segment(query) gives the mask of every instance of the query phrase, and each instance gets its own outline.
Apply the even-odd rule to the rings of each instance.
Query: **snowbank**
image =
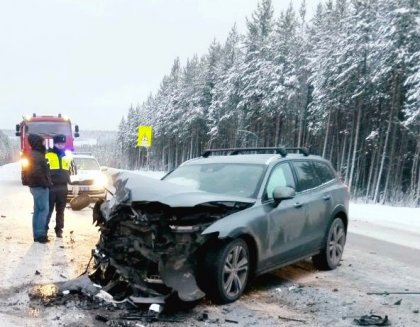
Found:
[[[12,181],[14,182],[19,181],[20,183],[21,177],[21,172],[20,165],[21,164],[18,162],[7,164],[0,166],[0,182],[8,181]]]
[[[355,221],[361,221],[392,228],[411,231],[416,230],[420,230],[420,208],[396,207],[388,206],[384,205],[368,204],[350,203],[350,220]]]

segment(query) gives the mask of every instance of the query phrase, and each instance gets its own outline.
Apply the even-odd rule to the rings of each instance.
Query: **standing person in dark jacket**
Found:
[[[28,156],[29,166],[26,171],[26,184],[30,187],[30,191],[33,196],[34,202],[34,209],[32,221],[34,242],[45,243],[49,242],[47,237],[46,224],[49,207],[49,188],[51,184],[50,174],[47,162],[45,156],[46,149],[43,143],[44,139],[40,136],[35,134],[30,134],[28,137],[28,141],[32,149]]]
[[[54,145],[52,149],[47,152],[45,156],[49,163],[52,182],[52,186],[49,193],[49,211],[46,223],[46,229],[48,230],[51,217],[55,206],[56,214],[56,218],[55,233],[58,238],[62,238],[62,236],[64,225],[64,212],[66,205],[68,186],[67,186],[70,181],[70,171],[73,169],[72,158],[66,155],[65,150],[66,136],[61,134],[53,136],[53,141]]]

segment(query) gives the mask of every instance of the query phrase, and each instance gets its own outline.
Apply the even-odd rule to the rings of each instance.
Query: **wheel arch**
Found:
[[[333,211],[330,217],[329,226],[336,217],[337,219],[337,217],[342,219],[345,227],[346,232],[347,232],[348,222],[348,216],[347,211],[344,206],[340,205],[338,205]]]
[[[243,234],[238,237],[245,241],[246,245],[247,243],[250,259],[250,277],[254,277],[257,269],[258,257],[258,249],[257,244],[254,238],[249,234]]]

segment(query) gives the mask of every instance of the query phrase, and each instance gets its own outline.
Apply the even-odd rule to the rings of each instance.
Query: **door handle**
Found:
[[[323,198],[325,201],[330,200],[331,196],[329,195],[324,195]]]
[[[298,202],[294,204],[294,207],[297,208],[301,208],[303,205],[300,203]]]

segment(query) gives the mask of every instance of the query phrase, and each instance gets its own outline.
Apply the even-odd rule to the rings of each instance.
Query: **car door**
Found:
[[[327,207],[329,198],[328,195],[323,193],[321,186],[322,182],[315,170],[312,160],[293,160],[292,165],[297,178],[297,185],[296,189],[297,193],[295,198],[296,202],[295,205],[301,206],[304,216],[304,226],[298,242],[300,246],[296,255],[301,256],[312,253],[320,248],[325,231],[327,220]]]
[[[283,262],[287,262],[294,254],[296,248],[300,246],[301,236],[305,227],[305,219],[304,209],[300,205],[296,205],[296,199],[290,199],[281,201],[277,206],[274,205],[273,196],[273,190],[277,187],[285,186],[295,188],[296,186],[295,178],[289,163],[284,161],[273,168],[266,184],[263,196],[263,202],[264,210],[266,214],[267,232],[265,243],[265,256],[262,261],[262,267],[266,269],[271,266],[277,266]]]

